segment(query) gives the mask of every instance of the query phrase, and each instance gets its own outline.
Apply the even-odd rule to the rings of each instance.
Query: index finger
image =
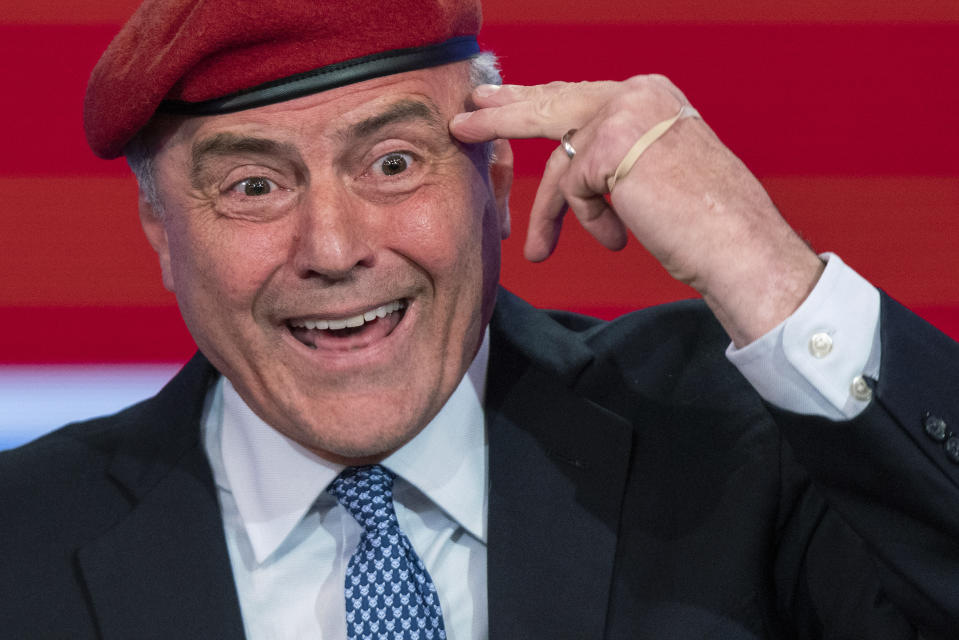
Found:
[[[571,128],[582,126],[609,98],[614,83],[603,82],[574,84],[558,82],[545,85],[526,86],[518,85],[482,85],[473,90],[472,98],[479,108],[471,112],[458,114],[450,121],[450,131],[459,140],[470,143],[482,142],[500,138],[546,138],[558,140]]]
[[[459,140],[466,143],[480,143],[500,138],[511,139],[546,137],[551,137],[552,130],[534,117],[529,103],[522,102],[496,107],[482,108],[472,112],[457,114],[450,122],[450,131]]]

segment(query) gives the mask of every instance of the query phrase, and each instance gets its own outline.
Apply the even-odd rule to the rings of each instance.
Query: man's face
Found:
[[[267,423],[328,459],[352,464],[380,458],[407,442],[433,417],[457,385],[476,352],[492,308],[499,268],[499,243],[506,230],[504,186],[491,184],[486,166],[476,152],[453,142],[446,127],[451,116],[464,110],[468,89],[466,63],[390,76],[270,106],[224,115],[184,120],[165,133],[156,156],[156,179],[164,211],[161,221],[141,202],[143,226],[160,259],[165,285],[175,293],[185,321],[202,352],[229,378],[246,402]]]

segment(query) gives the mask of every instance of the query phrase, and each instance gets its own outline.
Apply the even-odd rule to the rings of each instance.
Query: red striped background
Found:
[[[957,338],[959,334],[959,129],[955,117],[959,110],[959,4],[953,0],[810,2],[799,3],[676,1],[577,3],[496,0],[485,3],[486,25],[481,42],[501,55],[507,82],[624,78],[636,73],[659,72],[672,77],[720,135],[762,179],[786,217],[818,250],[834,250],[863,274]],[[170,295],[161,288],[156,263],[138,227],[134,186],[122,161],[100,162],[87,150],[81,128],[80,107],[87,75],[104,47],[136,3],[77,0],[43,4],[4,0],[0,2],[0,59],[3,63],[0,121],[4,124],[0,171],[0,363],[183,361],[193,350]],[[636,242],[619,254],[605,253],[571,224],[555,256],[542,265],[527,265],[520,255],[525,214],[550,143],[519,142],[517,188],[512,203],[515,237],[505,244],[504,284],[537,304],[586,310],[605,315],[693,294],[668,279]]]

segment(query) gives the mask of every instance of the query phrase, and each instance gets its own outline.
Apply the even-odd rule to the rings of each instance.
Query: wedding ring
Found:
[[[569,158],[573,159],[576,154],[576,150],[571,144],[569,140],[572,135],[575,134],[578,129],[572,128],[563,135],[561,139],[561,145],[563,149]]]

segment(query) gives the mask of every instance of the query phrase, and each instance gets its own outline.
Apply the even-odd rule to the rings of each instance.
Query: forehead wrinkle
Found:
[[[349,144],[373,135],[383,128],[396,123],[415,121],[425,121],[431,128],[446,134],[446,128],[443,124],[438,108],[433,101],[428,98],[422,100],[406,99],[400,100],[388,106],[381,112],[364,119],[347,127],[342,135]]]
[[[271,139],[225,132],[221,132],[209,137],[198,140],[193,144],[191,151],[191,177],[195,185],[199,183],[206,166],[207,161],[211,158],[247,154],[266,156],[283,157],[290,159],[299,158],[299,153],[295,146],[288,143],[281,142]]]

